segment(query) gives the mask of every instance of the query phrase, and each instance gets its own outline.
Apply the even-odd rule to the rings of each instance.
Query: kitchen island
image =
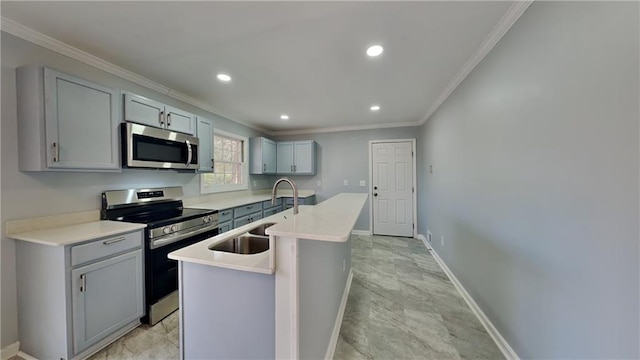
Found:
[[[368,195],[344,193],[335,196],[315,206],[301,206],[299,213],[295,215],[289,210],[272,216],[171,253],[169,257],[179,261],[180,293],[181,358],[188,358],[324,358],[333,355],[351,279],[351,248],[350,235]],[[240,235],[267,221],[277,223],[265,230],[269,240],[269,249],[261,253],[247,255],[213,251],[209,247]]]

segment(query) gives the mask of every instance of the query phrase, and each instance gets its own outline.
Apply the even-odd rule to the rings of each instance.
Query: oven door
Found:
[[[143,321],[152,325],[172,312],[178,307],[177,298],[178,282],[178,262],[168,258],[168,254],[174,251],[201,241],[214,236],[218,234],[218,227],[184,239],[151,249],[149,240],[147,239],[145,254],[145,283],[146,293],[147,313]],[[175,303],[171,300],[175,297]]]
[[[198,154],[199,142],[197,137],[132,123],[123,123],[122,126],[123,165],[128,167],[170,169],[199,169]]]

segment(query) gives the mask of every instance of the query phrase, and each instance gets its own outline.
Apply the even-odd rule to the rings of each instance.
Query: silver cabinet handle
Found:
[[[167,125],[168,127],[171,126],[171,113],[167,113]]]
[[[161,111],[159,114],[159,122],[162,127],[164,124],[163,118],[164,114],[164,111]]]
[[[294,172],[298,171],[297,170],[297,166],[295,164],[293,167]]]
[[[59,153],[60,155],[59,148],[59,144],[55,142],[52,145],[54,154],[53,155],[53,162],[59,162]]]
[[[191,145],[189,141],[190,140],[185,140],[186,146],[187,146],[188,156],[187,161],[185,165],[187,167],[189,167],[190,164],[192,159],[192,152]]]
[[[85,274],[81,274],[80,277],[80,292],[85,292],[86,290],[86,276]]]
[[[263,164],[263,172],[266,172],[266,164]]]
[[[119,242],[123,241],[126,239],[123,237],[119,237],[114,239],[103,241],[103,245],[108,245]]]
[[[211,159],[211,168],[213,171],[214,167],[214,159]]]
[[[293,172],[293,165],[291,165],[291,172]]]

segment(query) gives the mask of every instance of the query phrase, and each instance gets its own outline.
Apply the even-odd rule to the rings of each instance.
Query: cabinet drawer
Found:
[[[238,218],[234,219],[233,224],[234,228],[237,228],[257,220],[262,219],[262,211],[257,211],[259,212],[254,213]]]
[[[241,217],[245,215],[254,213],[262,210],[262,202],[257,202],[259,203],[255,203],[242,206],[234,208],[234,220],[238,220],[235,218]]]
[[[275,214],[282,211],[282,205],[278,206],[264,210],[263,211],[263,217],[267,217]]]
[[[232,220],[233,216],[233,209],[225,209],[220,211],[219,212],[219,223],[221,223]]]
[[[271,200],[263,201],[262,204],[262,208],[265,209],[269,209],[273,207],[276,207],[282,204],[282,198],[277,198],[276,201],[275,205],[271,203]]]
[[[142,231],[105,238],[88,243],[71,247],[71,266],[74,266],[105,257],[123,252],[127,250],[143,246],[142,245]]]
[[[220,223],[219,225],[219,229],[218,227],[219,233],[220,234],[229,231],[232,229],[232,221],[227,221],[223,223]]]

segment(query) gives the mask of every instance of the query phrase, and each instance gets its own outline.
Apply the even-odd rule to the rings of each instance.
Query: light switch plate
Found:
[[[344,186],[348,186],[348,181],[346,178],[343,182]]]
[[[359,184],[361,187],[365,187],[366,185],[366,181],[364,180],[360,180]]]
[[[317,187],[322,187],[322,183],[321,180],[318,180],[317,183]]]

